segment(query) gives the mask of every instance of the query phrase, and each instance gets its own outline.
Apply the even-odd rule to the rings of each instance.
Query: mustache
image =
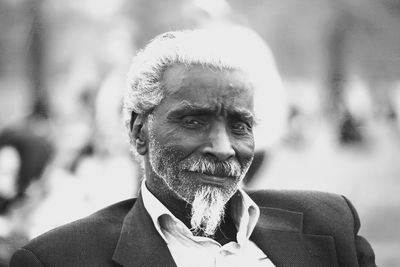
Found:
[[[201,158],[184,164],[182,169],[186,171],[202,173],[207,175],[221,177],[239,177],[242,173],[241,169],[241,165],[234,159],[226,161],[218,161],[211,159],[205,158]]]

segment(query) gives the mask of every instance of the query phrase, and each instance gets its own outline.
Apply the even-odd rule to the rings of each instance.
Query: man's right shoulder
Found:
[[[129,199],[109,206],[86,217],[51,230],[35,238],[22,248],[17,251],[14,255],[10,266],[24,266],[20,264],[13,265],[16,261],[25,258],[34,258],[42,264],[36,266],[55,266],[51,262],[75,260],[79,258],[89,260],[96,257],[103,258],[111,258],[114,249],[118,241],[124,218],[135,203],[136,199]],[[74,266],[72,261],[71,264],[64,266]]]

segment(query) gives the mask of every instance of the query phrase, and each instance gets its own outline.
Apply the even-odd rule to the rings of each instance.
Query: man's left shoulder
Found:
[[[360,228],[360,221],[355,209],[348,199],[341,195],[332,193],[313,191],[291,190],[258,190],[246,192],[260,208],[260,215],[259,224],[263,226],[274,224],[279,224],[281,228],[288,228],[287,225],[292,226],[294,222],[298,224],[290,228],[300,230],[302,237],[308,236],[309,240],[322,237],[327,238],[333,238],[336,252],[339,262],[339,266],[356,266],[350,261],[356,257],[357,261],[360,266],[375,266],[375,258],[373,250],[369,243],[357,234]],[[295,218],[295,220],[290,220],[290,218]],[[269,232],[273,231],[270,227]]]
[[[287,210],[295,212],[300,212],[304,215],[305,219],[310,218],[314,220],[332,218],[340,216],[342,217],[337,220],[346,220],[342,223],[348,223],[352,226],[358,223],[358,218],[354,208],[348,200],[344,196],[337,194],[325,192],[304,190],[256,190],[247,192],[256,204],[262,208],[264,207]]]
[[[347,205],[347,200],[341,195],[333,193],[319,191],[305,190],[287,190],[267,189],[262,190],[252,190],[246,191],[253,200],[258,204],[275,205],[296,204],[301,206],[305,204],[309,205],[310,204],[317,205],[325,203],[343,205]]]

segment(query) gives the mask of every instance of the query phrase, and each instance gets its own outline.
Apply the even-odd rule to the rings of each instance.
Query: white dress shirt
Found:
[[[243,190],[239,189],[239,194],[236,194],[231,203],[231,215],[237,229],[237,242],[232,241],[222,246],[219,242],[207,237],[194,236],[185,224],[174,216],[148,189],[143,180],[141,188],[143,201],[144,205],[152,220],[156,229],[160,235],[165,241],[177,266],[180,267],[193,266],[216,267],[227,266],[231,267],[238,266],[264,266],[269,267],[274,266],[262,250],[257,247],[249,238],[259,218],[259,209],[256,204]]]

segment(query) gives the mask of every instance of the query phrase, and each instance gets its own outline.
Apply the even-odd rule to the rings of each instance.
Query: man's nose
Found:
[[[209,134],[209,141],[203,149],[203,153],[209,156],[215,157],[219,161],[223,161],[229,159],[235,155],[235,150],[233,149],[231,141],[226,129],[225,124],[221,122],[217,122],[212,128]]]

